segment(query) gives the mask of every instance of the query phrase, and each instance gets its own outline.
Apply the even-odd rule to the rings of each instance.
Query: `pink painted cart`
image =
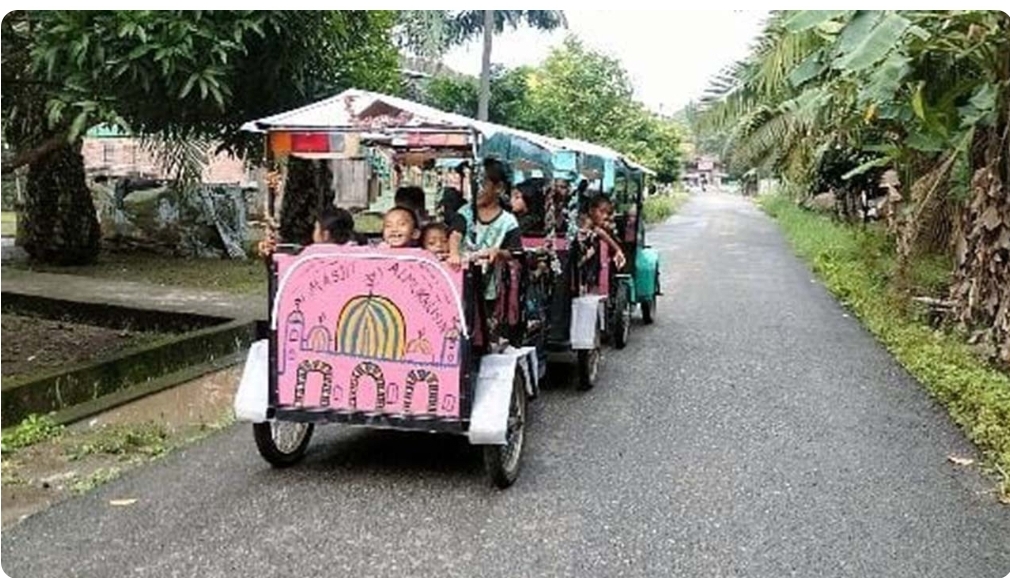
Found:
[[[271,261],[271,306],[268,335],[252,349],[236,402],[238,416],[253,422],[254,436],[261,455],[274,466],[289,466],[303,457],[316,424],[332,422],[368,427],[461,434],[482,447],[488,475],[499,488],[511,485],[518,475],[525,431],[527,399],[536,394],[541,371],[533,347],[507,348],[480,356],[473,329],[481,326],[480,314],[472,304],[479,271],[453,270],[420,249],[388,249],[315,245],[300,249],[281,246]],[[257,377],[267,371],[266,383]]]
[[[523,255],[491,272],[508,287],[491,306],[481,298],[486,271],[477,266],[453,271],[422,250],[315,245],[307,247],[280,246],[270,261],[270,329],[252,346],[235,403],[236,417],[252,422],[259,453],[274,466],[291,465],[303,457],[316,424],[333,422],[365,427],[460,434],[482,447],[486,468],[495,485],[506,487],[517,478],[524,437],[527,399],[536,395],[544,368],[535,345],[529,345],[526,316],[521,306],[529,274]],[[267,214],[272,217],[279,192],[284,158],[296,157],[315,162],[371,159],[373,176],[381,181],[387,169],[387,155],[401,165],[423,167],[442,158],[475,160],[478,145],[487,135],[514,130],[477,121],[390,96],[352,89],[323,101],[245,124],[244,129],[265,134],[266,165],[277,170],[268,179]],[[370,199],[373,191],[350,188],[341,203]],[[506,336],[512,345],[503,348],[497,338]],[[394,169],[390,184],[397,186]]]

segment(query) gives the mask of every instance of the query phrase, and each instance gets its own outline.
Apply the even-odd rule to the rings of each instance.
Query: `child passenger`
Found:
[[[327,205],[322,210],[315,224],[312,237],[312,244],[323,243],[346,246],[359,244],[354,231],[354,220],[352,215],[346,210]],[[265,239],[261,240],[258,246],[259,254],[265,258],[270,256],[276,250],[277,240],[275,231],[270,231]]]
[[[469,203],[461,207],[455,217],[447,221],[450,228],[448,264],[457,268],[460,264],[463,251],[486,259],[493,263],[496,259],[508,259],[512,250],[521,250],[522,246],[519,225],[514,215],[504,210],[500,201],[501,196],[506,189],[507,176],[505,167],[501,162],[494,159],[487,159],[484,163],[485,176],[476,201],[476,212]]]
[[[394,205],[407,208],[413,212],[419,224],[424,224],[429,218],[426,208],[426,196],[424,190],[417,186],[405,186],[397,189],[394,198]]]
[[[610,232],[613,207],[612,201],[603,194],[598,194],[590,200],[588,211],[589,223],[597,236],[610,247],[614,262],[619,270],[624,268],[626,261],[622,248],[614,239]]]
[[[433,222],[426,225],[422,228],[421,235],[421,246],[426,250],[434,254],[440,259],[445,259],[449,253],[448,245],[449,241],[449,232],[447,226],[442,223]]]
[[[403,248],[415,246],[420,236],[418,218],[415,212],[408,208],[401,206],[395,206],[386,212],[383,219],[383,246],[387,248]]]

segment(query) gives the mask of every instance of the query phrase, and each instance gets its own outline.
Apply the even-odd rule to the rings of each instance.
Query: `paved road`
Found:
[[[629,349],[608,355],[599,388],[585,395],[555,386],[535,405],[524,472],[516,486],[502,494],[486,486],[477,456],[458,439],[325,429],[314,441],[305,465],[275,472],[258,459],[247,427],[237,427],[90,494],[28,519],[2,535],[2,568],[13,577],[128,576],[444,576],[478,577],[581,576],[802,576],[1000,578],[1010,571],[1010,508],[997,506],[979,473],[947,463],[948,454],[971,455],[973,450],[944,414],[792,256],[773,223],[741,199],[708,194],[694,199],[679,216],[651,234],[663,253],[666,293],[656,325],[636,328]],[[110,498],[139,497],[132,507],[110,507]]]

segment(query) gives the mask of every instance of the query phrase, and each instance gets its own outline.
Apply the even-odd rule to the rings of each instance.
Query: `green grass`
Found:
[[[16,426],[3,430],[0,440],[0,451],[7,453],[57,437],[63,432],[63,426],[56,423],[48,416],[40,416],[33,413]]]
[[[4,211],[0,213],[0,233],[3,236],[14,236],[16,233],[17,213],[13,212]]]
[[[244,260],[180,258],[141,252],[102,252],[97,264],[85,266],[62,266],[22,263],[11,263],[10,269],[79,275],[98,278],[143,282],[158,285],[189,287],[222,291],[238,294],[252,294],[265,292],[267,282],[266,269],[262,261],[256,258]],[[380,215],[363,214],[357,216],[355,229],[359,232],[380,232],[382,224]],[[3,213],[5,220],[7,215],[12,213]],[[255,243],[252,247],[255,255]]]
[[[84,494],[103,484],[107,483],[119,477],[123,473],[118,467],[111,467],[109,468],[100,468],[83,479],[76,479],[71,486],[71,490],[76,494]]]
[[[647,224],[661,223],[677,212],[682,205],[689,199],[689,194],[682,192],[675,192],[668,195],[664,194],[659,194],[649,197],[644,200],[643,209],[644,219]]]
[[[71,460],[77,460],[89,455],[103,454],[116,456],[124,460],[140,457],[152,458],[165,454],[169,449],[169,435],[164,426],[154,423],[144,423],[103,427],[69,449],[66,453]]]
[[[103,253],[95,265],[65,267],[26,263],[11,264],[12,268],[54,273],[74,274],[98,278],[134,281],[160,285],[189,287],[222,291],[240,294],[251,294],[266,291],[266,267],[260,259],[249,259],[244,261],[221,259],[197,259],[177,258],[145,253]]]
[[[784,197],[767,195],[759,201],[763,209],[777,219],[797,253],[812,264],[814,270],[832,292],[861,319],[864,324],[888,349],[904,367],[924,385],[931,394],[946,407],[954,420],[980,449],[988,467],[1001,478],[1002,501],[1010,501],[1010,376],[989,364],[963,340],[963,336],[952,330],[934,329],[909,299],[909,294],[940,293],[949,279],[951,261],[936,255],[919,260],[903,280],[897,276],[893,247],[882,230],[871,228],[865,230],[836,223],[829,218],[803,210]]]

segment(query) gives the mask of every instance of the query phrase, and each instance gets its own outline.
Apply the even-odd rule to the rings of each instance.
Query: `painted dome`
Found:
[[[391,300],[381,296],[370,295],[355,297],[346,303],[338,318],[336,326],[335,348],[337,353],[371,358],[397,360],[403,359],[406,342],[406,329],[403,314]]]

